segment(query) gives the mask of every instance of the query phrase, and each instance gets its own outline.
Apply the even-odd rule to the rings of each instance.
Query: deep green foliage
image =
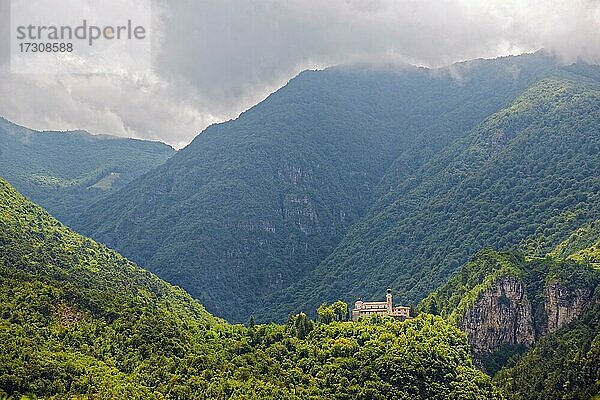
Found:
[[[219,330],[232,330],[212,316],[180,289],[175,288],[95,242],[74,233],[14,191],[0,179],[0,361],[0,388],[9,394],[28,393],[44,396],[61,393],[101,393],[108,397],[153,398],[154,379],[162,374],[171,375],[177,360],[195,353],[208,355],[214,353]],[[163,377],[165,387],[160,390],[167,390],[169,380]]]
[[[391,175],[395,185],[444,147],[465,134],[484,118],[507,104],[534,80],[556,67],[553,60],[540,54],[455,64],[449,71],[409,67],[396,70],[379,70],[344,67],[302,73],[264,101],[231,121],[209,127],[186,148],[180,151],[165,164],[85,212],[74,228],[112,247],[171,282],[181,285],[216,314],[234,321],[247,321],[251,313],[260,321],[285,320],[289,314],[304,310],[313,313],[320,303],[357,293],[357,285],[347,285],[344,270],[338,284],[320,270],[309,285],[286,292],[274,302],[262,302],[265,296],[286,288],[308,274],[331,253],[350,227],[364,215],[379,192],[378,186]],[[368,282],[365,296],[389,285]],[[356,264],[360,269],[372,271],[371,258]],[[383,270],[376,270],[373,276],[388,279]],[[308,302],[306,294],[318,288]],[[421,296],[423,285],[416,285]]]
[[[141,140],[120,138],[104,135],[91,135],[83,131],[57,132],[49,131],[41,132],[21,127],[0,117],[0,175],[8,181],[22,193],[41,205],[61,221],[68,224],[86,207],[122,187],[131,180],[163,162],[175,152],[172,148],[162,143]]]
[[[388,177],[389,186],[382,188],[383,194],[363,219],[353,227],[329,257],[305,278],[269,298],[267,304],[284,304],[291,309],[312,309],[322,302],[338,297],[348,302],[360,297],[375,296],[383,288],[391,285],[400,303],[414,304],[443,282],[480,249],[490,246],[499,249],[521,248],[533,255],[544,255],[565,238],[567,233],[587,222],[600,218],[600,67],[574,65],[553,73],[529,87],[509,106],[489,117],[468,135],[442,151],[405,180]]]
[[[272,354],[284,365],[296,365],[289,373],[294,374],[299,382],[314,382],[321,390],[310,392],[299,386],[296,391],[300,398],[309,398],[311,394],[321,398],[393,399],[498,398],[492,388],[487,385],[485,375],[471,367],[460,367],[469,356],[465,336],[438,317],[424,315],[416,319],[399,322],[389,318],[372,317],[357,323],[347,322],[333,322],[329,324],[317,324],[305,341],[292,339],[276,340],[282,333],[281,328],[273,325],[260,326],[255,333],[260,336],[259,348],[266,345],[265,351]],[[278,344],[270,344],[274,337]]]
[[[525,353],[528,349],[525,345],[514,345],[502,344],[498,349],[494,350],[491,354],[487,355],[481,360],[481,364],[484,370],[493,377],[500,370],[506,366],[514,362],[521,355]]]
[[[555,257],[566,258],[589,264],[600,271],[600,219],[578,229],[574,232],[550,254]]]
[[[341,301],[337,301],[330,305],[323,303],[317,310],[319,321],[326,324],[335,321],[343,321],[348,319],[349,311],[347,303]]]
[[[305,339],[308,335],[314,328],[314,323],[309,319],[305,313],[300,313],[294,316],[290,316],[287,327],[286,332],[287,333],[292,336],[301,339]]]
[[[40,208],[32,204],[0,178],[0,397],[26,394],[40,397],[134,399],[446,399],[498,399],[489,377],[473,367],[465,335],[440,317],[424,314],[417,318],[403,322],[377,317],[356,323],[346,322],[315,323],[302,314],[291,317],[288,325],[255,325],[248,328],[228,324],[208,314],[201,305],[183,291],[168,284],[108,249],[71,231]],[[337,310],[341,308],[339,303],[324,308]]]

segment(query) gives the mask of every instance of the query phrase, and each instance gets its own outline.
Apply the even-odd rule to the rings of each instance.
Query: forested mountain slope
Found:
[[[122,395],[150,384],[141,379],[145,368],[159,368],[171,355],[194,351],[201,353],[209,351],[192,342],[191,338],[205,338],[207,347],[212,334],[207,328],[223,326],[221,322],[207,313],[201,305],[189,297],[183,290],[175,288],[124,259],[120,255],[73,232],[19,194],[4,181],[0,179],[0,325],[0,388],[7,393],[34,393],[41,396],[69,392],[103,391],[108,396],[118,393]]]
[[[591,264],[591,265],[600,270],[600,219],[589,223],[584,226],[579,228],[573,232],[549,254],[554,257],[570,259]]]
[[[597,220],[600,213],[600,67],[574,64],[553,73],[530,86],[512,104],[491,116],[462,138],[433,158],[407,179],[380,189],[382,193],[376,204],[361,221],[354,226],[328,258],[306,278],[267,299],[266,304],[276,304],[280,310],[311,309],[320,301],[341,298],[350,301],[358,297],[375,296],[383,287],[392,286],[401,302],[414,304],[441,283],[480,248],[491,246],[501,249],[523,246],[533,255],[546,253],[562,240],[565,234],[588,221]],[[386,181],[396,181],[389,176]]]
[[[48,131],[41,132],[19,126],[0,117],[0,174],[19,190],[42,205],[63,222],[69,224],[81,210],[123,186],[131,180],[163,162],[174,153],[173,149],[163,143],[101,135],[92,135],[83,131],[58,132]]]
[[[373,318],[358,323],[346,322],[315,323],[302,314],[290,318],[288,325],[233,326],[208,314],[202,306],[182,290],[174,287],[108,249],[68,229],[39,207],[31,203],[0,178],[0,397],[20,398],[23,394],[49,398],[169,399],[391,399],[432,399],[465,398],[480,400],[499,398],[488,377],[473,367],[465,335],[439,317],[427,315],[405,322]]]
[[[235,120],[209,127],[190,144],[161,166],[84,212],[74,226],[79,230],[116,249],[170,281],[181,285],[216,314],[237,321],[246,320],[252,314],[261,315],[263,320],[284,319],[292,309],[287,303],[309,304],[305,296],[298,301],[279,299],[274,306],[259,301],[267,295],[283,289],[306,276],[334,249],[349,227],[360,219],[370,206],[384,175],[394,172],[398,179],[411,173],[433,154],[463,135],[484,118],[507,104],[529,84],[556,67],[553,60],[541,54],[491,60],[479,60],[456,65],[448,70],[431,70],[408,67],[398,70],[377,70],[355,67],[303,72],[274,94]],[[324,297],[357,293],[355,287],[340,286]],[[300,289],[308,294],[314,288],[306,285]],[[297,288],[285,295],[294,297]],[[319,290],[321,282],[311,281]],[[371,283],[367,289],[376,291]]]

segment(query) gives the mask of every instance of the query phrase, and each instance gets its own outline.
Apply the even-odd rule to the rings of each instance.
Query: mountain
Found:
[[[419,306],[420,311],[440,314],[466,332],[476,362],[494,377],[494,381],[508,399],[543,399],[550,398],[573,399],[590,398],[600,393],[600,348],[597,343],[600,338],[600,223],[595,221],[571,233],[567,239],[545,257],[532,257],[510,252],[499,252],[489,249],[480,252],[444,285],[424,299]]]
[[[531,85],[505,107],[491,115],[469,132],[426,162],[411,175],[397,180],[392,172],[384,180],[385,186],[378,188],[380,195],[365,217],[353,226],[333,252],[316,268],[305,277],[284,290],[268,297],[265,302],[284,310],[311,309],[320,302],[338,298],[350,301],[360,297],[375,296],[383,287],[391,286],[401,303],[414,304],[443,282],[480,249],[490,246],[499,249],[525,249],[529,255],[544,255],[564,239],[566,234],[575,228],[600,217],[600,106],[600,66],[574,65],[555,70]]]
[[[494,60],[477,60],[438,70],[412,67],[396,68],[340,67],[319,71],[305,71],[269,97],[234,120],[209,127],[164,164],[85,210],[72,225],[80,231],[112,247],[166,279],[183,287],[213,312],[232,321],[246,321],[250,315],[258,316],[261,321],[283,320],[293,311],[316,309],[315,302],[357,294],[363,278],[370,295],[388,285],[377,279],[377,291],[370,275],[381,278],[389,270],[373,268],[380,262],[367,255],[357,263],[347,260],[332,268],[325,260],[338,246],[350,228],[362,218],[381,195],[380,186],[390,176],[398,183],[416,171],[436,153],[467,133],[487,116],[506,106],[530,84],[556,67],[554,60],[540,53]],[[354,274],[354,284],[342,278],[334,288],[331,278],[348,275],[337,267]],[[309,283],[300,287],[297,282]]]
[[[109,249],[72,231],[18,193],[4,180],[0,179],[0,397],[19,398],[23,395],[50,398],[170,399],[346,399],[350,398],[445,399],[449,398],[500,399],[488,376],[473,367],[466,336],[440,317],[425,315],[403,322],[376,317],[359,322],[313,322],[303,314],[292,316],[287,325],[231,325],[211,315],[184,291],[165,282]]]
[[[92,135],[83,131],[56,132],[52,131],[41,132],[25,128],[0,117],[0,174],[23,193],[42,205],[63,222],[70,224],[81,210],[118,189],[133,179],[165,161],[174,153],[173,149],[163,143],[101,135]]]

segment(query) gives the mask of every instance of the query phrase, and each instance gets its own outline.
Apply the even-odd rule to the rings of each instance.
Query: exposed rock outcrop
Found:
[[[571,289],[559,283],[554,282],[547,285],[544,294],[545,303],[544,305],[547,317],[547,331],[544,333],[551,333],[579,317],[583,313],[591,298],[592,294],[591,290],[586,288],[577,288]]]
[[[542,315],[534,315],[532,303],[528,298],[526,287],[522,279],[512,276],[507,276],[500,279],[489,288],[483,291],[470,309],[466,312],[458,323],[459,328],[467,333],[469,342],[476,359],[493,352],[504,345],[531,347],[539,337],[557,330],[582,315],[590,301],[593,292],[588,288],[571,288],[556,282],[546,284],[543,294],[543,310]],[[536,332],[535,326],[542,327]]]
[[[496,349],[502,344],[530,346],[534,343],[535,337],[532,314],[532,309],[523,281],[510,275],[497,281],[494,285],[483,292],[459,322],[459,328],[466,332],[473,352],[476,354],[489,353]]]

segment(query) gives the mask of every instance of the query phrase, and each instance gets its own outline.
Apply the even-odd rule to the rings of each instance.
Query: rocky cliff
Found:
[[[530,300],[527,288],[523,279],[512,276],[506,276],[499,279],[490,287],[482,292],[474,303],[458,321],[459,328],[467,333],[473,353],[480,358],[497,350],[503,346],[518,346],[531,347],[539,337],[557,330],[582,315],[590,301],[593,292],[588,288],[574,288],[555,282],[547,283],[543,290],[543,313],[536,314]]]
[[[498,348],[503,344],[531,346],[535,340],[535,333],[531,306],[523,280],[510,276],[500,279],[491,287],[483,292],[472,306],[458,323],[459,328],[467,333],[473,353],[478,354],[489,353]]]
[[[596,243],[586,236],[583,240],[570,240],[569,251],[556,252],[544,257],[530,257],[520,252],[483,249],[457,272],[447,283],[433,292],[419,304],[417,311],[444,316],[467,334],[475,363],[491,375],[505,367],[513,357],[537,346],[551,336],[563,334],[576,325],[587,315],[596,312],[593,298],[600,299],[600,269],[594,261],[600,259],[600,244],[589,247],[589,243]],[[585,257],[570,256],[575,252],[578,256],[583,250]]]
[[[582,315],[585,309],[589,304],[593,292],[588,288],[569,288],[561,284],[555,282],[547,285],[545,289],[544,302],[544,307],[546,312],[547,322],[547,328],[545,333],[551,333],[559,329]]]

